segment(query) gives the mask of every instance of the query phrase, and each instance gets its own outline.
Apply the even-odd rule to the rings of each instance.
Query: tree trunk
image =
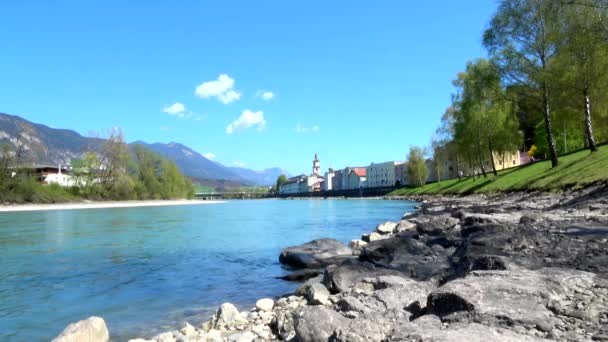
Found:
[[[477,133],[478,137],[477,142],[477,151],[479,166],[483,175],[485,179],[487,176],[484,165],[483,166],[481,147],[481,136],[479,127],[478,126]]]
[[[456,168],[457,176],[460,181],[461,178],[460,171],[459,158],[457,152],[456,154]]]
[[[491,164],[494,176],[497,176],[497,171],[495,165],[494,157],[493,152],[493,146],[490,138],[489,140],[489,149]]]
[[[547,87],[545,83],[543,83],[543,102],[544,118],[548,144],[552,166],[552,167],[556,167],[559,163],[558,158],[555,141],[553,134],[549,101],[549,92]]]
[[[592,152],[596,152],[598,150],[593,134],[591,115],[590,98],[586,87],[584,91],[585,105],[585,126],[587,139],[589,147]]]

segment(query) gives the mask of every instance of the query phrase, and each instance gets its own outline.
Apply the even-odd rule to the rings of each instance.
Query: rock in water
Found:
[[[261,299],[256,302],[256,308],[259,310],[268,312],[272,310],[274,306],[274,302],[273,300],[268,298],[263,298],[265,299]]]
[[[109,340],[109,333],[104,320],[102,318],[93,316],[87,319],[68,325],[59,336],[52,340],[52,342],[81,342],[85,341],[90,342],[105,342]]]
[[[322,267],[351,258],[353,258],[352,249],[340,242],[334,239],[317,239],[302,245],[285,248],[281,253],[279,257],[279,261],[286,265],[297,268],[317,268]]]

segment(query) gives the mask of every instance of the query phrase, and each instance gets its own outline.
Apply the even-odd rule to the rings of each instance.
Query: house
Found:
[[[331,188],[336,191],[338,190],[342,190],[342,181],[344,173],[344,170],[335,170],[333,174],[333,176],[331,180]]]
[[[304,175],[300,175],[298,176],[292,177],[288,179],[280,186],[279,193],[283,195],[296,194],[300,192],[300,190],[301,184],[306,182],[306,177],[308,177]]]
[[[70,173],[70,170],[61,166],[37,165],[30,169],[35,178],[43,184],[57,184],[64,187],[67,187],[76,185],[76,182],[74,178]]]
[[[370,164],[367,168],[367,187],[373,188],[384,187],[393,187],[397,185],[397,181],[400,180],[396,175],[396,166],[405,164],[405,161],[389,161],[382,163],[374,163]]]
[[[366,187],[366,181],[367,169],[365,168],[351,168],[348,175],[347,180],[347,189],[360,189],[364,187]]]
[[[407,174],[407,163],[401,163],[403,164],[396,165],[395,168],[395,180],[396,178],[395,185],[397,187],[409,185]]]
[[[494,152],[493,155],[494,163],[497,171],[519,166],[522,165],[521,155],[519,151],[515,150],[510,152],[498,153]]]

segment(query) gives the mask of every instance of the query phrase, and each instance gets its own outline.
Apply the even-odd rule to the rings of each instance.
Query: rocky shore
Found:
[[[149,340],[136,339],[131,342],[216,341],[413,341],[608,341],[608,184],[556,194],[524,193],[459,197],[419,197],[420,209],[414,213],[406,214],[400,222],[383,222],[372,232],[350,242],[349,247],[330,238],[284,249],[279,258],[284,265],[295,271],[285,279],[305,281],[294,294],[279,298],[259,300],[251,310],[239,311],[233,304],[223,304],[208,322],[194,325],[186,324],[181,330],[163,333]],[[108,341],[108,331],[100,318],[93,317],[69,326],[55,341]]]

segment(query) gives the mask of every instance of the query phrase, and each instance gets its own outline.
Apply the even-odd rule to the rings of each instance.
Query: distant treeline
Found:
[[[33,162],[25,139],[2,145],[0,151],[0,201],[11,203],[52,203],[83,199],[94,200],[135,200],[193,198],[194,190],[191,181],[182,174],[174,163],[147,149],[141,145],[135,145],[132,149],[125,143],[121,130],[113,130],[98,151],[89,151],[84,153],[82,158],[72,160],[71,174],[75,185],[68,187],[62,187],[57,184],[43,185],[32,171],[31,166]]]

